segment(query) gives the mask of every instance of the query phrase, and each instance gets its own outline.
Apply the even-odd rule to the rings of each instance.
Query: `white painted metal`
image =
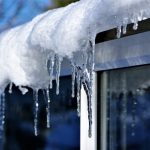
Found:
[[[104,72],[101,77],[101,89],[98,90],[101,90],[101,106],[100,111],[101,113],[100,115],[101,119],[100,117],[101,123],[101,138],[99,142],[101,143],[101,150],[107,150],[107,74],[108,73]]]
[[[123,38],[115,40],[113,40],[101,43],[96,45],[95,56],[95,70],[97,71],[111,69],[116,68],[133,66],[145,64],[149,64],[150,62],[150,32],[144,32],[146,33],[141,33],[136,35],[130,36]]]
[[[93,120],[92,129],[92,136],[90,139],[88,136],[88,120],[87,103],[87,99],[86,94],[83,88],[82,87],[81,94],[81,109],[80,126],[80,150],[97,150],[97,76],[95,72],[94,77],[93,84],[93,88],[92,105],[92,112],[93,118],[92,122]]]

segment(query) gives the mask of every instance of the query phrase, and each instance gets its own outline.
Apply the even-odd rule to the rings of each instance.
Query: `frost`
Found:
[[[93,135],[91,129],[92,121],[92,111],[91,107],[92,85],[94,65],[95,38],[97,33],[113,28],[117,28],[117,37],[119,38],[122,33],[126,34],[127,26],[130,22],[134,24],[133,28],[135,31],[138,27],[138,22],[144,19],[149,18],[150,14],[150,1],[146,0],[105,0],[83,0],[73,3],[65,7],[48,11],[36,17],[30,22],[4,32],[0,36],[0,66],[1,70],[0,79],[0,90],[3,91],[10,82],[9,92],[12,93],[12,83],[19,87],[19,88],[24,95],[28,91],[23,87],[27,86],[30,87],[34,90],[35,112],[34,127],[36,136],[38,133],[37,127],[38,123],[38,93],[37,89],[47,89],[47,87],[53,88],[52,80],[56,78],[56,93],[59,94],[59,79],[61,71],[61,66],[64,56],[70,60],[72,68],[72,97],[77,96],[78,114],[80,116],[80,102],[81,100],[80,95],[82,84],[87,94],[88,104],[89,136]],[[48,90],[47,91],[46,96],[48,100],[47,103],[47,127],[49,127],[50,121],[48,116],[50,113],[50,100]],[[77,86],[77,94],[75,91],[75,86]]]

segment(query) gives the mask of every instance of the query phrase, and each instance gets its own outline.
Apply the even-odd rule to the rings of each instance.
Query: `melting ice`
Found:
[[[1,33],[0,38],[0,67],[1,71],[0,76],[0,91],[4,91],[7,85],[10,83],[9,93],[12,93],[12,82],[25,94],[28,91],[22,87],[27,86],[33,88],[35,105],[35,116],[34,123],[35,135],[38,135],[38,89],[46,89],[47,105],[47,127],[50,127],[49,113],[50,115],[50,100],[48,88],[53,88],[52,81],[55,77],[57,86],[56,93],[59,94],[59,79],[62,61],[64,57],[68,58],[72,67],[72,97],[76,94],[78,107],[78,115],[80,115],[80,103],[81,99],[80,96],[81,86],[83,86],[87,94],[88,106],[89,132],[89,136],[93,135],[91,129],[92,121],[92,111],[91,107],[92,87],[92,82],[94,66],[94,58],[95,40],[96,34],[111,28],[117,27],[117,38],[126,33],[127,24],[132,23],[134,24],[133,29],[137,29],[139,23],[137,22],[150,17],[150,1],[146,0],[115,0],[83,0],[73,3],[65,7],[48,11],[36,17],[32,21]],[[77,95],[74,89],[75,85],[77,85]]]

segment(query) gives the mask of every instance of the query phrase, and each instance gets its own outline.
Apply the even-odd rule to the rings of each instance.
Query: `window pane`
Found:
[[[51,103],[50,106],[51,107],[50,112],[51,113],[50,120],[50,129],[46,129],[46,102],[43,95],[43,91],[41,89],[38,94],[39,98],[39,118],[38,127],[39,135],[36,137],[34,134],[34,109],[33,92],[30,88],[29,91],[27,94],[23,95],[21,93],[18,89],[18,87],[13,86],[12,90],[12,94],[8,94],[9,86],[6,90],[6,116],[5,139],[5,143],[4,145],[6,150],[51,150],[76,150],[80,149],[80,120],[78,116],[77,118],[77,113],[76,109],[77,105],[76,102],[76,98],[71,98],[71,77],[64,77],[60,79],[60,94],[56,96],[56,85],[54,80],[54,88],[50,92]]]
[[[108,71],[107,73],[108,77],[107,96],[107,149],[110,150],[148,150],[150,147],[150,66],[143,66],[141,67],[131,68],[116,70]]]

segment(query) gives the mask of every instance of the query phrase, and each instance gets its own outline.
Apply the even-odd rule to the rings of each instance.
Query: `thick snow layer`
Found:
[[[146,0],[126,0],[128,1],[121,0],[117,1],[109,0],[93,0],[92,2],[89,0],[84,0],[71,4],[66,7],[52,10],[40,15],[35,18],[30,22],[12,29],[5,32],[0,35],[0,66],[1,70],[0,79],[0,87],[3,89],[9,82],[13,82],[17,85],[32,86],[30,87],[44,88],[46,87],[49,79],[49,77],[45,63],[46,59],[52,55],[57,54],[61,57],[65,57],[72,58],[74,53],[78,51],[85,51],[88,49],[90,40],[94,40],[96,33],[101,31],[110,26],[118,26],[125,25],[131,22],[135,22],[136,23],[141,20],[149,17],[149,13],[150,1]]]
[[[55,75],[57,87],[55,92],[59,95],[59,79],[62,61],[64,57],[67,57],[70,61],[72,68],[72,96],[74,96],[74,92],[75,80],[77,85],[77,91],[78,113],[80,116],[80,98],[81,84],[82,84],[87,94],[88,100],[89,135],[91,136],[92,112],[91,107],[92,83],[92,72],[94,68],[94,58],[95,38],[97,33],[114,27],[118,27],[117,36],[120,37],[121,33],[126,33],[126,27],[128,23],[134,23],[133,29],[137,29],[139,21],[150,17],[150,1],[148,0],[99,0],[81,0],[81,1],[74,3],[62,8],[51,10],[36,17],[30,22],[4,32],[0,36],[0,67],[1,71],[0,76],[0,90],[3,91],[8,84],[13,82],[24,93],[27,91],[21,86],[28,86],[34,89],[38,94],[38,89],[47,89],[48,87],[52,88],[52,81]],[[37,98],[35,102],[36,108],[36,115],[38,110]],[[37,120],[35,118],[35,128],[37,124]],[[121,30],[123,25],[123,31]]]

